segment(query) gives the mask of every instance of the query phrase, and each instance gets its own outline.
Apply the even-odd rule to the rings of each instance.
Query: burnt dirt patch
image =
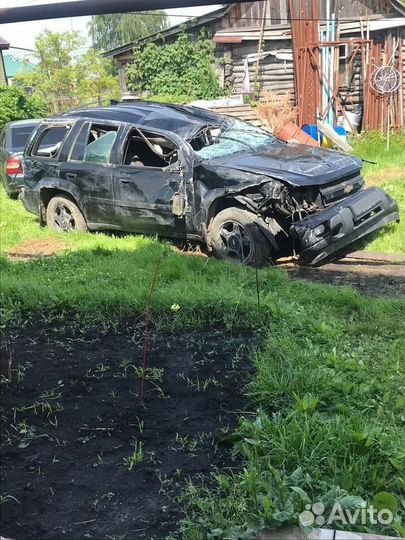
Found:
[[[1,414],[2,425],[1,440],[2,535],[15,539],[160,538],[175,534],[181,514],[176,498],[188,478],[211,472],[213,466],[225,467],[234,466],[229,453],[230,448],[221,439],[234,427],[237,412],[246,407],[241,391],[252,369],[248,360],[249,352],[256,341],[251,334],[231,334],[222,329],[214,328],[170,333],[155,329],[152,333],[144,405],[139,400],[143,326],[127,322],[115,333],[98,328],[84,332],[74,325],[53,324],[36,321],[4,338],[1,368],[2,395]]]
[[[20,260],[50,257],[59,254],[69,246],[65,242],[57,238],[44,238],[42,239],[34,239],[26,240],[15,246],[9,248],[5,250],[6,254],[12,259]]]

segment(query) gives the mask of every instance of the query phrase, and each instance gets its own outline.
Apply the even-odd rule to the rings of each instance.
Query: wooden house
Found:
[[[301,16],[297,9],[291,18],[291,10],[299,6],[301,0],[270,0],[243,3],[225,7],[188,22],[186,26],[189,33],[197,37],[204,27],[210,32],[216,45],[215,51],[217,68],[223,86],[235,94],[252,94],[256,88],[282,93],[289,91],[295,101],[299,102],[297,76],[303,77],[298,71],[293,38],[295,20]],[[384,44],[390,36],[396,48],[393,60],[401,75],[400,94],[401,109],[403,105],[405,51],[404,47],[405,29],[405,8],[399,0],[329,0],[315,3],[317,10],[317,33],[325,29],[332,15],[337,22],[339,45],[335,47],[335,71],[339,77],[339,98],[347,111],[363,107],[365,62],[372,62],[370,55],[366,58],[363,53],[353,55],[356,48],[355,40]],[[129,43],[103,54],[107,57],[113,57],[117,62],[122,95],[130,97],[126,84],[125,65],[134,60],[133,51],[134,43]],[[175,40],[186,25],[181,24],[142,39],[137,44],[143,46],[151,42],[162,44]],[[256,56],[260,50],[259,67]],[[326,12],[328,3],[330,11]]]
[[[0,36],[0,85],[8,85],[3,56],[3,50],[5,50],[9,49],[9,43],[4,39]]]

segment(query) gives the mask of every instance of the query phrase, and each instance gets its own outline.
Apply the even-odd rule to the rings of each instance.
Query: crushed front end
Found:
[[[398,205],[391,197],[379,188],[369,188],[365,190],[360,190],[353,194],[326,208],[295,222],[290,229],[290,235],[301,243],[300,258],[305,264],[316,265],[332,256],[338,254],[354,242],[392,222],[399,221]]]

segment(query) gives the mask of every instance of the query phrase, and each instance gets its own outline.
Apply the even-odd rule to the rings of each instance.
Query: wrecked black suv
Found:
[[[25,187],[23,191],[23,204],[27,210],[40,216],[41,222],[58,231],[89,230],[120,230],[204,242],[216,256],[253,265],[263,265],[282,255],[294,252],[306,263],[315,264],[340,254],[353,242],[399,218],[397,203],[379,188],[364,189],[360,159],[333,151],[282,142],[266,131],[239,120],[194,107],[142,102],[131,102],[84,110],[78,110],[42,122],[31,137],[24,154]]]

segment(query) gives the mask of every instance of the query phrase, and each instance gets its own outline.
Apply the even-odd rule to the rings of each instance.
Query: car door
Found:
[[[182,187],[181,151],[177,143],[158,132],[146,132],[134,127],[129,129],[125,136],[122,148],[122,157],[114,172],[114,186],[116,203],[120,210],[122,227],[126,230],[172,236],[184,236],[185,227],[183,217],[175,216],[172,211],[173,197]],[[170,152],[172,156],[166,157]]]
[[[60,176],[63,181],[75,187],[80,197],[79,203],[90,228],[115,228],[120,225],[116,208],[113,189],[114,153],[120,130],[120,125],[114,123],[85,121],[81,126],[69,153],[61,167]]]
[[[60,172],[61,166],[60,155],[64,144],[68,142],[69,136],[71,134],[72,124],[63,120],[55,120],[43,121],[28,142],[24,152],[24,181],[26,188],[30,189],[37,188],[39,184],[45,187],[57,187],[60,180]]]

